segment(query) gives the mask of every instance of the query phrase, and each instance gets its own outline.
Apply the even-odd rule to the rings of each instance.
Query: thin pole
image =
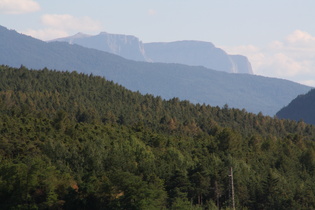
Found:
[[[231,193],[232,205],[232,209],[235,210],[235,206],[234,191],[234,186],[233,173],[233,169],[231,166],[230,171],[230,175],[229,175],[231,179]]]

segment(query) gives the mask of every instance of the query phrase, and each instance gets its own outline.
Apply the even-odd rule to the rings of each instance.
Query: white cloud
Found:
[[[308,33],[300,30],[296,30],[280,41],[274,41],[265,47],[264,48],[260,48],[250,45],[246,46],[226,47],[221,47],[231,54],[241,54],[247,56],[251,63],[255,74],[272,77],[282,78],[308,85],[315,86],[313,78],[315,78],[315,37]]]
[[[296,30],[291,34],[287,36],[286,40],[288,43],[295,44],[300,44],[298,45],[305,44],[311,44],[309,43],[315,44],[315,37],[314,37],[308,33],[300,30]]]
[[[0,13],[7,14],[21,14],[25,13],[34,12],[40,10],[40,8],[39,4],[32,0],[0,0]]]
[[[278,41],[275,41],[269,44],[269,48],[275,50],[279,50],[283,49],[284,45],[282,42]]]
[[[303,62],[297,60],[289,56],[284,52],[282,53],[277,53],[270,56],[269,57],[265,64],[261,66],[260,73],[261,74],[268,73],[268,77],[273,75],[277,77],[286,78],[286,77],[291,78],[299,74],[304,73],[307,71],[307,66],[303,65]]]
[[[150,16],[155,16],[157,14],[156,10],[152,9],[150,9],[149,8],[148,13]]]
[[[100,22],[96,21],[89,17],[75,17],[71,15],[67,14],[47,14],[42,16],[41,21],[45,28],[44,29],[34,30],[29,29],[21,33],[23,33],[39,39],[44,40],[50,40],[75,34],[76,33],[81,32],[85,33],[98,32],[102,29]]]
[[[63,30],[54,29],[50,28],[45,28],[47,29],[34,30],[30,29],[26,31],[22,32],[25,34],[42,40],[47,40],[45,41],[51,40],[56,38],[65,37],[69,36],[70,34]]]
[[[55,28],[68,30],[89,31],[96,31],[101,29],[101,24],[97,21],[94,20],[89,17],[76,17],[66,14],[61,15],[57,14],[47,14],[43,16],[42,17],[42,23],[47,26]]]

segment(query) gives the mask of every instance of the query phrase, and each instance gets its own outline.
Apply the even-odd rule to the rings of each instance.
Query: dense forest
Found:
[[[232,194],[234,194],[236,209],[315,209],[315,127],[305,123],[278,119],[227,107],[213,107],[203,104],[194,105],[187,101],[180,101],[177,97],[169,100],[133,92],[102,77],[73,72],[62,72],[45,69],[41,70],[29,70],[22,66],[18,69],[0,65],[0,209],[189,209],[232,209]],[[229,171],[233,168],[233,184]]]

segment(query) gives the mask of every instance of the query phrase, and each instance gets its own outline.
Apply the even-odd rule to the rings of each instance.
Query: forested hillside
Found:
[[[297,121],[302,120],[307,123],[315,125],[315,89],[310,90],[307,94],[301,95],[298,96],[285,107],[280,110],[276,115],[278,117],[284,119],[288,119],[295,120]]]
[[[40,71],[0,66],[0,209],[208,209],[229,208],[231,204],[231,184],[229,174],[232,166],[233,172],[236,209],[315,209],[315,127],[301,122],[282,120],[249,113],[244,110],[231,109],[227,106],[220,108],[198,104],[194,105],[187,101],[181,101],[177,98],[167,100],[130,91],[101,77],[74,72],[61,72],[44,69]]]

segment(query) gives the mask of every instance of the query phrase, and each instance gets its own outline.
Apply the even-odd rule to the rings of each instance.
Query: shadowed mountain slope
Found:
[[[315,89],[313,89],[304,95],[300,95],[291,102],[285,107],[283,108],[278,112],[277,112],[276,116],[283,119],[288,119],[295,120],[297,121],[302,120],[307,123],[314,124],[315,126]]]

